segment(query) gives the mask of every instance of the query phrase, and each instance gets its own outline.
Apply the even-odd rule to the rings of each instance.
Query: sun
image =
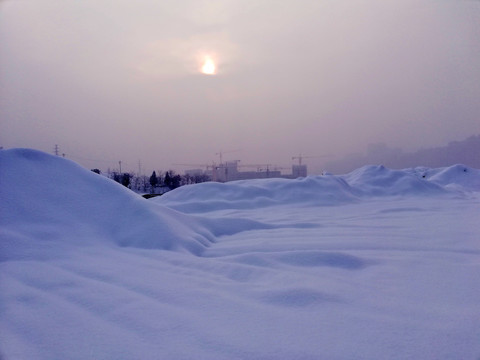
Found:
[[[201,72],[204,74],[209,75],[215,75],[216,73],[216,67],[215,63],[212,58],[208,57],[205,57],[203,64],[201,68]]]

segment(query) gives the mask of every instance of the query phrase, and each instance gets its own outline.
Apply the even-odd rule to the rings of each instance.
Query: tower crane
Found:
[[[272,165],[273,164],[243,164],[238,166],[239,167],[256,168],[257,168],[257,171],[262,171],[263,169],[261,168],[266,168],[267,172]]]
[[[241,151],[238,149],[236,150],[224,151],[220,150],[219,152],[215,153],[215,155],[219,156],[220,164],[220,165],[223,164],[223,154],[237,152]]]
[[[302,165],[302,159],[309,158],[320,158],[331,157],[331,155],[312,156],[302,156],[300,153],[298,156],[294,156],[293,155],[292,160],[297,160],[298,158],[298,165]]]

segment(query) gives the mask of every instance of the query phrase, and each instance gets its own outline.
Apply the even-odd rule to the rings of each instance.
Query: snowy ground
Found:
[[[208,183],[183,187],[158,198],[146,200],[122,187],[67,160],[31,150],[0,150],[0,359],[22,359],[480,359],[480,171],[459,165],[441,169],[418,168],[395,171],[378,166],[365,167],[344,176],[328,175],[295,180],[276,179],[233,182],[228,184]]]

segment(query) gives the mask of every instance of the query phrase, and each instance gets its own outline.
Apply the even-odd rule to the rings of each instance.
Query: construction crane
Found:
[[[243,164],[241,165],[237,166],[239,167],[256,168],[257,168],[257,171],[262,171],[263,169],[261,168],[266,168],[268,172],[269,167],[273,166],[271,165],[273,164]]]
[[[237,152],[241,151],[238,149],[236,150],[224,151],[220,150],[217,154],[216,152],[215,155],[219,156],[220,164],[223,164],[223,154]]]
[[[324,158],[333,156],[331,155],[312,156],[303,156],[300,154],[297,156],[292,157],[292,161],[298,159],[298,165],[302,165],[302,159],[309,158]]]

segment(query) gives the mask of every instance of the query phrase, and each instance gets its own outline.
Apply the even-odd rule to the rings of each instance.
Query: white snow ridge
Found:
[[[439,359],[480,359],[480,171],[460,165],[439,169],[416,168],[395,171],[379,166],[367,166],[343,176],[314,176],[296,180],[270,179],[184,186],[156,199],[146,200],[127,189],[68,160],[28,149],[0,150],[0,359]]]

